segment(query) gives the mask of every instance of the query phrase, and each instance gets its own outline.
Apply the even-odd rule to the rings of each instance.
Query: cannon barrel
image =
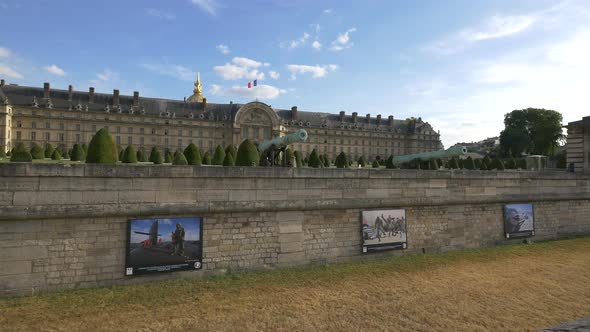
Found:
[[[440,150],[436,151],[419,153],[415,154],[407,155],[395,156],[393,159],[393,164],[397,165],[417,159],[424,161],[428,161],[433,159],[444,158],[448,158],[457,157],[465,154],[467,151],[466,147],[462,146],[458,146],[456,147],[452,147],[446,150]]]
[[[299,129],[298,131],[282,137],[278,137],[271,140],[266,140],[259,144],[258,148],[263,152],[267,151],[273,144],[277,147],[281,147],[286,146],[292,144],[296,142],[305,142],[308,138],[307,132],[303,129]]]

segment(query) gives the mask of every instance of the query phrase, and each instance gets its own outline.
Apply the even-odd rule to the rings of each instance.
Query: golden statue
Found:
[[[197,79],[194,85],[193,95],[188,98],[186,102],[202,102],[204,98],[203,94],[202,93],[202,88],[200,80],[200,74],[198,71],[197,75]]]

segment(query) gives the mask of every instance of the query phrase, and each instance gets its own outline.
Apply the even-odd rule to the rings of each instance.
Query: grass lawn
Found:
[[[299,331],[321,330],[342,331],[525,331],[536,330],[590,315],[590,237],[576,239],[440,254],[433,254],[295,269],[284,269],[263,273],[230,274],[220,277],[162,282],[120,287],[71,291],[0,300],[0,329],[4,331],[22,330],[116,330]]]

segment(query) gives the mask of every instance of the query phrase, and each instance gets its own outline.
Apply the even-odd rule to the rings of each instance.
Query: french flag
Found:
[[[257,80],[254,80],[252,85],[252,82],[248,82],[248,88],[252,88],[252,86],[256,87],[257,85]]]

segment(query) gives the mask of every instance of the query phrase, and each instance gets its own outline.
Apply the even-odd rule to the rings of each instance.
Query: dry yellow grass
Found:
[[[281,331],[522,331],[536,330],[590,315],[590,237],[528,245],[519,245],[444,254],[394,258],[376,261],[299,269],[288,269],[265,273],[237,274],[199,280],[186,280],[102,289],[82,290],[0,300],[0,330],[106,330]]]

